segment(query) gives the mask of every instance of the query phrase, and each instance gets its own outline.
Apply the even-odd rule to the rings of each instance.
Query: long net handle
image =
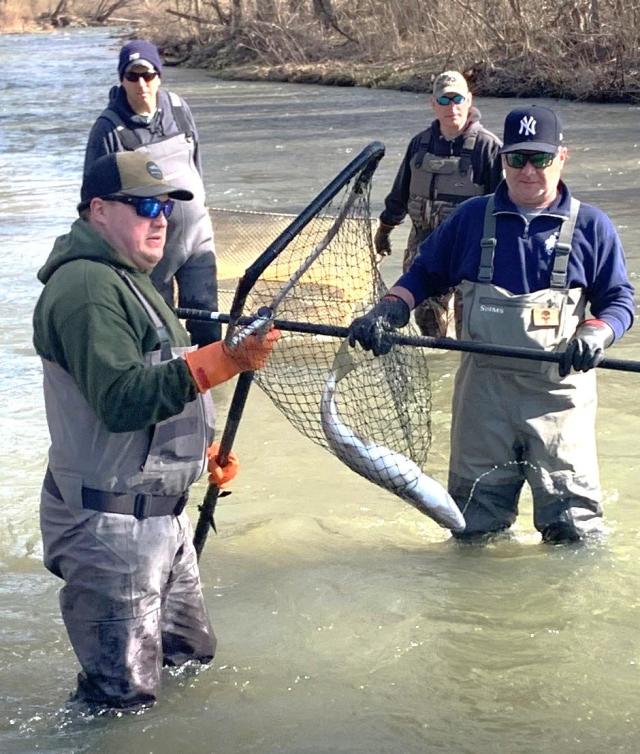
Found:
[[[548,352],[522,347],[514,347],[476,343],[476,342],[452,339],[444,337],[438,338],[426,336],[411,336],[398,333],[390,335],[393,343],[401,346],[418,347],[449,350],[556,363],[561,362],[562,352]],[[349,327],[274,319],[270,320],[277,329],[307,334],[321,335],[345,339],[349,333]],[[230,314],[186,308],[177,308],[177,313],[180,318],[210,321],[230,322],[232,318]],[[596,366],[601,369],[640,373],[640,361],[606,358]],[[262,325],[267,321],[267,317],[239,317],[234,321],[239,325],[249,326],[257,322]]]

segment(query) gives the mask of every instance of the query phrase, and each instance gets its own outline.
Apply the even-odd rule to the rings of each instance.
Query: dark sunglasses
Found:
[[[456,94],[450,96],[446,95],[442,95],[436,98],[436,102],[440,105],[447,106],[452,103],[458,105],[463,103],[466,99],[466,97],[460,94]]]
[[[542,152],[530,153],[513,152],[505,154],[506,163],[510,168],[522,169],[529,161],[535,169],[543,169],[549,167],[553,162],[556,155],[553,153]]]
[[[131,71],[124,74],[124,78],[130,82],[137,82],[141,77],[145,82],[149,83],[158,75],[157,72],[153,71],[137,72]]]
[[[174,207],[174,200],[168,199],[163,201],[157,198],[153,197],[111,196],[103,197],[105,201],[112,201],[134,206],[137,215],[144,218],[153,219],[157,218],[162,212],[167,219],[170,216]]]

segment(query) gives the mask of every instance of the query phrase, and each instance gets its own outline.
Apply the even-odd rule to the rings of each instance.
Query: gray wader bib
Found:
[[[166,178],[175,186],[191,191],[195,195],[191,201],[176,201],[171,215],[168,220],[167,235],[163,258],[151,273],[152,280],[167,302],[173,306],[173,278],[177,271],[183,266],[187,259],[205,252],[214,251],[213,230],[210,217],[206,207],[205,189],[195,161],[195,143],[182,109],[180,98],[174,92],[168,92],[175,120],[182,133],[149,144],[141,144],[135,133],[126,127],[118,114],[108,108],[102,113],[116,128],[123,145],[130,151],[144,150],[159,164]],[[207,299],[214,301],[217,310],[217,284],[215,274],[207,284]]]
[[[411,176],[407,211],[412,221],[412,225],[403,262],[403,272],[408,270],[416,255],[419,246],[428,236],[463,200],[486,193],[484,188],[474,183],[471,159],[477,138],[477,131],[473,128],[463,141],[461,155],[444,157],[421,150],[416,153],[410,163]],[[414,309],[414,318],[423,335],[438,337],[454,334],[453,323],[453,291],[442,295],[429,298]],[[459,336],[459,312],[456,316],[457,325],[455,332]],[[459,303],[456,299],[456,310],[459,310]]]
[[[582,534],[599,528],[601,509],[595,434],[597,400],[595,370],[559,378],[558,364],[464,353],[456,375],[452,414],[449,490],[466,517],[466,536],[506,529],[516,520],[519,494],[525,480],[530,484],[534,506],[534,524],[546,539],[578,539]],[[462,336],[464,340],[561,352],[585,315],[585,298],[582,289],[566,289],[566,270],[579,202],[572,200],[571,217],[563,222],[556,248],[550,288],[529,294],[515,295],[491,283],[495,245],[495,218],[491,198],[485,216],[479,282],[463,281],[459,287],[462,298]]]
[[[111,707],[135,707],[156,700],[163,665],[180,665],[189,660],[209,662],[214,655],[216,643],[203,600],[190,520],[183,511],[189,486],[204,472],[206,449],[213,437],[213,405],[208,393],[189,403],[181,413],[142,431],[111,433],[104,427],[80,392],[73,378],[57,364],[43,360],[45,401],[52,442],[41,500],[41,527],[46,568],[66,582],[60,593],[60,606],[66,629],[83,671],[78,676],[77,699]],[[163,322],[124,272],[122,276],[148,313],[161,339],[161,348],[144,356],[149,369],[191,348],[171,348]],[[107,509],[129,512],[103,512]]]

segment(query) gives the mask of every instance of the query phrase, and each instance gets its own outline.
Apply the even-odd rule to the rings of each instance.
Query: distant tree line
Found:
[[[202,51],[221,66],[250,61],[268,66],[322,64],[328,61],[349,61],[360,65],[393,66],[395,71],[417,71],[422,65],[434,70],[453,67],[465,70],[480,90],[490,89],[492,94],[542,94],[590,99],[640,99],[640,0],[449,0],[165,0],[164,10],[180,21],[183,44]]]
[[[10,7],[40,8],[53,19],[78,15],[90,23],[134,22],[137,34],[150,37],[177,60],[222,69],[240,65],[271,67],[335,69],[359,71],[358,83],[426,88],[433,74],[450,66],[466,72],[478,93],[501,95],[545,95],[583,99],[640,101],[640,0],[413,0],[153,0],[0,0],[0,15]]]

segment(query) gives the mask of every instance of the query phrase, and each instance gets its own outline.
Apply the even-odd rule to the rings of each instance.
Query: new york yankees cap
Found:
[[[562,124],[558,115],[552,110],[544,106],[534,105],[511,110],[506,117],[504,127],[503,145],[499,153],[505,153],[525,150],[552,153],[556,153],[563,141]]]

